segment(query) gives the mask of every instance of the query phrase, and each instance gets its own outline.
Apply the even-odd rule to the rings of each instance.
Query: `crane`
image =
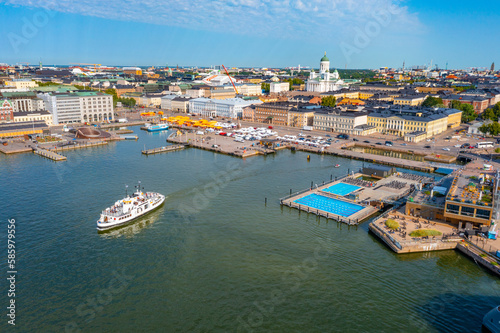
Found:
[[[81,63],[72,63],[70,64],[77,65],[93,65],[94,67],[94,72],[97,72],[96,66],[101,66],[101,64],[97,64]]]
[[[239,95],[239,93],[233,81],[226,68],[223,64],[222,66],[224,69],[230,80],[230,82],[231,82],[236,93],[236,95]]]

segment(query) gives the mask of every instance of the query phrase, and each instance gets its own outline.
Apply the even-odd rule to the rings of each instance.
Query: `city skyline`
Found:
[[[30,1],[29,6],[18,0],[0,1],[1,18],[4,23],[1,36],[0,62],[37,64],[41,60],[44,64],[99,63],[104,65],[209,66],[223,63],[229,67],[279,67],[304,66],[317,67],[318,60],[326,50],[333,68],[357,68],[402,67],[404,61],[407,67],[432,64],[440,68],[463,69],[470,67],[490,67],[499,51],[499,46],[491,42],[499,25],[495,13],[500,5],[484,1],[471,4],[464,1],[441,1],[438,9],[431,4],[414,1],[393,2],[388,0],[356,2],[341,0],[325,3],[319,0],[305,3],[301,1],[267,2],[255,0],[196,2],[189,8],[179,1],[157,3],[145,2],[118,1],[111,4],[91,1],[76,3],[69,1]]]

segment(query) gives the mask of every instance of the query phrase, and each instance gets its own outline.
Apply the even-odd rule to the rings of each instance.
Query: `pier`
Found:
[[[177,145],[172,145],[156,148],[144,150],[143,149],[142,154],[147,155],[151,155],[161,153],[174,151],[181,150],[187,147],[183,144],[179,144]]]
[[[39,148],[32,151],[39,156],[45,157],[52,160],[57,161],[62,161],[67,160],[67,157],[48,150]]]
[[[69,144],[62,146],[56,146],[52,148],[49,148],[50,151],[61,151],[77,149],[93,147],[107,145],[109,141],[92,141],[88,142],[78,143],[73,144]]]

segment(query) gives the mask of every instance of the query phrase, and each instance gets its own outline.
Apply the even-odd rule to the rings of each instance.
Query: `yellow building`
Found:
[[[30,79],[14,79],[11,81],[6,81],[5,84],[6,87],[12,87],[16,89],[26,89],[31,88],[38,87],[38,84],[34,81]]]
[[[45,121],[45,123],[49,126],[53,125],[52,120],[52,114],[51,114],[47,111],[40,111],[36,112],[15,112],[14,115],[14,122],[24,122],[41,121]]]
[[[419,106],[423,103],[427,96],[402,96],[394,98],[394,103],[395,105],[412,106]]]
[[[292,127],[296,127],[301,128],[305,126],[313,126],[314,116],[315,113],[314,110],[299,108],[292,108],[288,113],[288,125]]]
[[[461,118],[461,111],[453,109],[422,109],[418,110],[405,108],[404,109],[392,108],[394,109],[379,110],[370,113],[368,117],[368,124],[377,128],[377,132],[390,134],[405,137],[405,141],[418,142],[443,132],[450,128],[458,126]]]

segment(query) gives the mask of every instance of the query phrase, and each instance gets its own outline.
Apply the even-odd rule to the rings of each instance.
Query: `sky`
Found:
[[[154,66],[209,66],[223,64],[227,67],[269,67],[310,66],[318,69],[320,59],[326,51],[332,68],[372,68],[412,66],[437,65],[441,68],[460,69],[471,67],[490,67],[492,62],[499,64],[500,1],[478,0],[474,1],[456,0],[254,0],[117,0],[110,1],[82,0],[0,0],[0,63],[24,63],[37,64],[40,60],[45,65],[81,63],[96,63],[104,65]]]

